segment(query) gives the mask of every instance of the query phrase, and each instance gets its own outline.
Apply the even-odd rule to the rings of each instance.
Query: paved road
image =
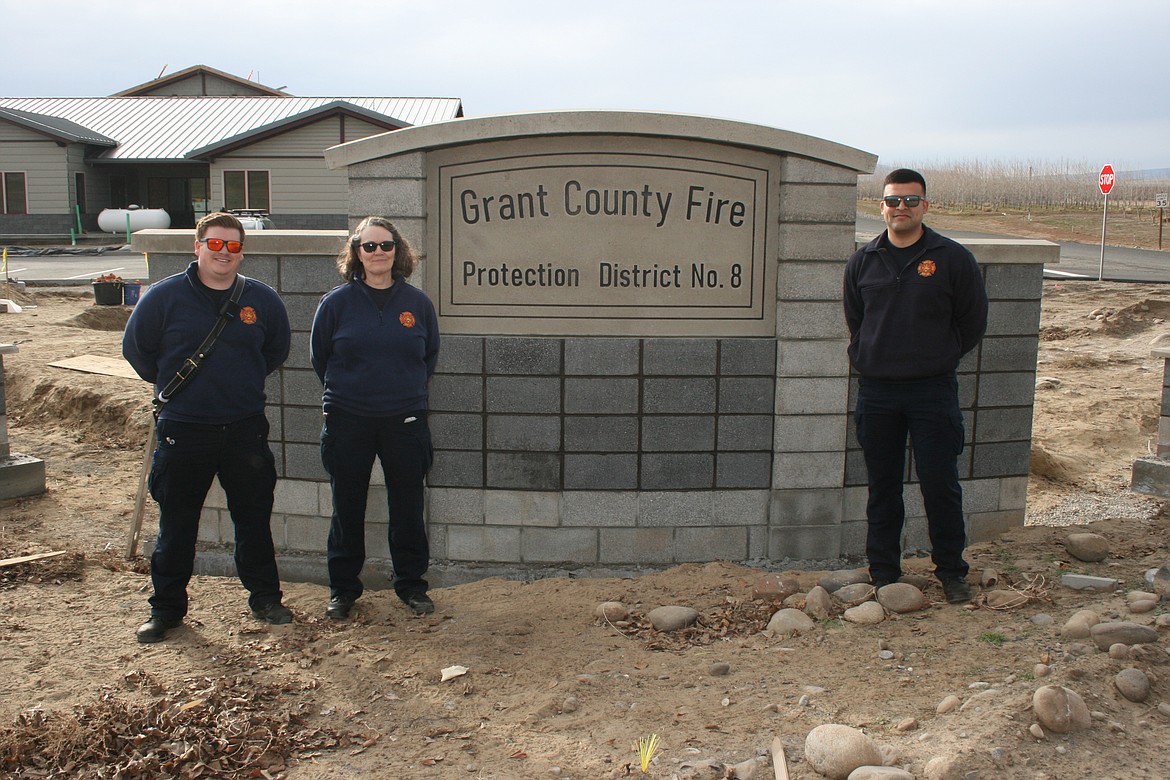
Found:
[[[141,279],[145,282],[149,277],[146,261],[142,254],[125,248],[95,254],[47,255],[26,256],[10,254],[7,259],[7,277],[14,280],[21,280],[31,284],[48,284],[61,285],[74,284],[85,285],[96,277],[111,273],[115,274],[128,281]],[[0,282],[5,277],[0,273]]]
[[[1170,251],[1145,250],[1105,246],[1103,279],[1111,281],[1170,282]],[[1046,278],[1083,279],[1097,280],[1101,265],[1101,249],[1099,244],[1086,244],[1071,242],[1058,242],[1060,247],[1060,261],[1056,264],[1045,264],[1045,274]],[[884,221],[875,217],[858,216],[856,226],[858,235],[870,238],[885,229]],[[1011,236],[951,231],[943,231],[947,236],[960,241],[969,238],[1003,238]]]

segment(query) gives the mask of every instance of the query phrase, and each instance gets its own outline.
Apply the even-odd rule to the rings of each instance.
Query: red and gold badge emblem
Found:
[[[934,261],[930,260],[923,260],[918,264],[917,269],[918,274],[923,277],[931,277],[936,271],[936,265]]]
[[[240,311],[239,318],[243,323],[251,325],[256,323],[257,319],[257,314],[253,307],[249,306],[245,306]]]
[[[402,325],[408,328],[413,327],[416,322],[414,315],[409,312],[402,312],[399,317],[399,320]]]

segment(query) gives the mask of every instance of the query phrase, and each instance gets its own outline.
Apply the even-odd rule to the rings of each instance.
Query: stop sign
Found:
[[[1103,166],[1099,175],[1099,183],[1100,191],[1105,195],[1109,194],[1113,187],[1115,182],[1115,174],[1111,165],[1107,164]]]

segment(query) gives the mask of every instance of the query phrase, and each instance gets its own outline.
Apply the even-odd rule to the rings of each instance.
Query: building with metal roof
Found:
[[[324,161],[324,148],[405,127],[463,117],[459,98],[299,97],[203,66],[195,66],[106,97],[72,98],[0,98],[0,236],[50,237],[97,230],[97,215],[104,209],[137,207],[167,210],[173,227],[191,227],[201,215],[222,208],[266,211],[280,228],[346,228],[348,205],[346,172],[329,170]]]

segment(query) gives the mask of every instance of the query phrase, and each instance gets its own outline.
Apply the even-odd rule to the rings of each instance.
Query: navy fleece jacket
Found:
[[[310,340],[310,358],[313,368],[324,385],[323,402],[324,412],[338,410],[365,417],[384,417],[427,409],[427,383],[435,368],[439,350],[439,335],[437,317],[433,304],[425,294],[401,277],[395,277],[389,297],[380,310],[364,282],[356,278],[326,293],[321,299],[314,318]]]
[[[888,250],[888,238],[885,232],[852,255],[847,262],[844,277],[844,309],[851,338],[848,353],[855,370],[863,377],[886,380],[914,380],[953,374],[963,355],[975,348],[987,326],[988,301],[981,271],[970,250],[926,227],[919,253],[899,268]]]
[[[249,277],[239,300],[240,314],[226,325],[199,370],[165,406],[159,418],[187,422],[224,425],[264,413],[265,399],[265,377],[282,365],[289,354],[291,335],[287,311],[277,292],[267,285]],[[155,385],[156,396],[202,343],[215,324],[220,307],[197,278],[195,261],[184,271],[152,284],[136,305],[128,321],[123,338],[123,355],[140,376]]]

